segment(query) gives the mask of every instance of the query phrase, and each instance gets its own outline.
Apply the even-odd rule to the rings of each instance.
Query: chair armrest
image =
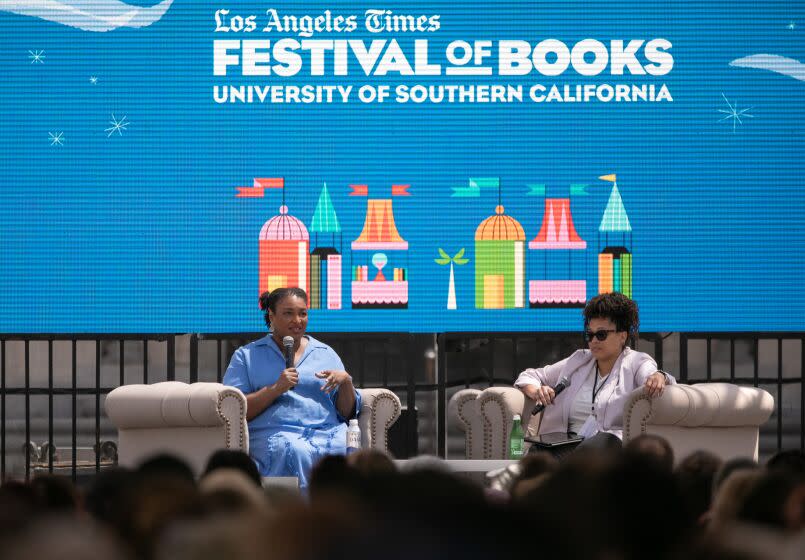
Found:
[[[477,389],[467,388],[460,390],[453,395],[448,403],[448,418],[449,424],[458,426],[465,434],[465,459],[483,459],[484,424],[479,407],[478,398],[482,392]]]
[[[368,389],[357,389],[361,395],[362,404],[359,419],[362,437],[362,447],[367,448],[372,448],[388,452],[388,430],[397,420],[401,413],[401,405],[400,400],[395,393],[387,389],[379,388],[370,388]]]
[[[111,422],[118,430],[197,427],[225,427],[228,447],[248,449],[248,430],[246,420],[246,398],[240,390],[217,383],[194,383],[189,385],[181,382],[171,381],[148,385],[138,384],[120,386],[109,393],[105,401],[105,410]]]
[[[481,414],[484,424],[484,444],[483,459],[503,459],[508,457],[508,442],[514,414],[520,414],[524,418],[523,413],[526,399],[524,394],[519,389],[511,387],[490,387],[482,392],[478,399]]]

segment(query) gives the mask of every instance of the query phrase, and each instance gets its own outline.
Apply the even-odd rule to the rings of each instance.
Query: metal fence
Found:
[[[775,399],[776,411],[772,418],[775,423],[776,444],[773,449],[779,450],[784,447],[783,439],[788,431],[801,450],[805,448],[805,391],[802,384],[805,374],[805,333],[681,333],[679,345],[680,366],[679,371],[679,380],[684,383],[707,382],[720,382],[742,384],[762,387],[771,392]],[[719,345],[728,355],[728,369],[714,375],[714,345]],[[691,347],[697,342],[704,346],[704,367],[691,368],[690,360]],[[744,360],[737,360],[736,355],[738,345],[744,346],[745,354],[751,355],[751,366]],[[761,365],[762,345],[766,347],[767,363]],[[788,393],[789,388],[799,391],[798,402]]]
[[[102,398],[114,388],[127,382],[124,351],[126,343],[142,344],[141,377],[138,382],[149,383],[149,342],[165,343],[165,379],[174,380],[175,364],[175,335],[2,335],[0,339],[0,478],[6,478],[8,457],[15,453],[23,456],[24,462],[24,477],[29,477],[33,467],[43,468],[50,472],[68,470],[74,479],[80,466],[91,466],[96,471],[100,470],[103,456],[111,461],[116,459],[115,446],[101,441]],[[80,460],[78,398],[89,397],[94,400],[94,433],[91,462],[86,458]],[[70,398],[70,427],[59,431],[69,431],[69,446],[57,446],[54,401],[63,396]],[[109,350],[110,343],[119,347],[118,375],[111,384],[108,375],[102,376],[102,355]],[[33,441],[33,418],[41,419],[46,418],[46,441],[40,446]],[[24,444],[11,448],[8,444],[9,429],[20,424],[21,419]],[[94,352],[94,367],[79,367],[79,344],[85,351],[88,344]],[[11,345],[21,346],[21,359],[22,365],[13,371],[9,366],[9,349]],[[46,360],[45,382],[40,369],[32,370],[32,345],[37,345],[36,361]],[[32,406],[32,399],[43,397],[47,398],[46,410]],[[69,349],[59,353],[58,362],[54,362],[56,344],[67,344]],[[22,406],[8,407],[14,397],[22,398]],[[59,449],[65,450],[66,461],[60,458]],[[79,383],[79,372],[83,379],[84,383]],[[87,384],[87,378],[95,380]],[[9,378],[18,383],[9,383]]]
[[[177,335],[0,335],[0,476],[30,476],[32,472],[63,472],[76,478],[79,473],[93,473],[116,461],[115,433],[104,414],[102,404],[106,394],[119,385],[167,380],[196,381],[221,381],[233,349],[266,333]],[[444,457],[448,455],[447,403],[452,393],[462,388],[510,385],[520,370],[557,361],[582,345],[579,335],[567,333],[540,333],[342,334],[315,334],[338,352],[359,387],[386,387],[398,393],[404,406],[403,428],[418,435],[419,447]],[[723,381],[764,387],[776,397],[776,412],[762,431],[762,448],[769,452],[796,445],[805,450],[805,391],[805,333],[684,333],[680,334],[644,334],[631,344],[653,355],[660,366],[675,371],[680,382]],[[426,414],[416,414],[418,408],[427,408]]]

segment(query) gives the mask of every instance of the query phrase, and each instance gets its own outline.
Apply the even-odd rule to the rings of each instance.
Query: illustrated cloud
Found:
[[[730,66],[759,69],[771,71],[791,77],[801,81],[805,81],[805,64],[793,59],[777,55],[765,54],[759,54],[737,59],[730,62]]]
[[[0,0],[0,10],[22,15],[35,17],[88,31],[105,32],[121,27],[131,27],[136,28],[148,26],[157,21],[165,14],[172,4],[173,0],[164,0],[158,4],[149,8],[130,5],[117,0]]]

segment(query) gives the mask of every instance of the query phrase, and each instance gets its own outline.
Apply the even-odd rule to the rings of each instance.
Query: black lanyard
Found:
[[[599,368],[596,360],[595,366],[594,381],[592,393],[592,404],[594,410],[594,407],[597,396],[605,385],[612,374],[612,370],[603,381],[600,387],[597,386],[599,378]]]

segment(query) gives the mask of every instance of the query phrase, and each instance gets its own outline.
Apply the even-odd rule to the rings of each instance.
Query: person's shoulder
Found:
[[[592,360],[593,356],[591,352],[587,349],[579,349],[574,352],[567,358],[569,362],[577,363],[581,363]]]
[[[624,356],[630,357],[632,359],[652,359],[650,355],[644,352],[639,351],[635,350],[628,346],[624,347]]]
[[[563,364],[562,369],[565,375],[568,375],[584,367],[594,359],[591,352],[589,350],[579,349],[563,360]]]
[[[305,335],[308,341],[308,346],[313,350],[318,350],[334,352],[334,351],[330,346],[323,342],[317,339],[310,335]]]
[[[270,334],[265,336],[244,345],[238,348],[235,352],[245,352],[247,353],[253,351],[258,348],[267,346],[271,341]]]
[[[306,335],[308,342],[309,352],[313,353],[314,352],[321,358],[325,357],[328,359],[335,358],[340,360],[340,357],[336,351],[329,345],[309,335]]]
[[[624,360],[628,362],[639,365],[647,361],[653,361],[654,359],[649,354],[632,349],[628,346],[623,350]]]

